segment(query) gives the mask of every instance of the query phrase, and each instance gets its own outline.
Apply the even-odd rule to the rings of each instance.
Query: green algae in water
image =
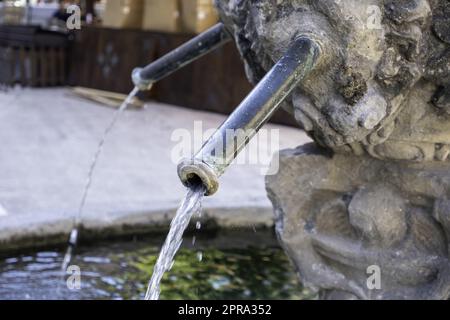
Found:
[[[225,250],[211,249],[202,250],[203,258],[199,263],[197,252],[189,249],[182,249],[177,255],[174,266],[163,279],[161,287],[161,299],[198,299],[202,300],[208,299],[305,299],[308,295],[301,287],[284,253],[279,248],[248,248],[246,249],[229,249]],[[152,272],[153,266],[156,262],[157,255],[147,255],[134,264],[144,277],[138,277],[136,281],[145,281]]]

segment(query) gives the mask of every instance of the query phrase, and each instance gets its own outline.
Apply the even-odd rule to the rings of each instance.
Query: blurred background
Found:
[[[19,84],[32,87],[42,87],[68,85],[75,87],[90,88],[125,94],[132,89],[130,75],[133,68],[145,65],[177,47],[186,41],[217,23],[219,19],[212,0],[103,0],[99,1],[89,0],[69,1],[45,0],[2,0],[0,4],[0,81],[5,85]],[[148,97],[161,102],[192,108],[229,114],[250,91],[251,87],[245,76],[244,68],[234,44],[230,43],[219,50],[157,84]],[[71,5],[77,5],[81,10],[81,29],[67,30],[67,21],[71,15],[66,10]],[[282,111],[272,119],[275,122],[292,125],[293,120]]]
[[[173,159],[173,133],[182,128],[193,133],[196,122],[200,122],[205,130],[217,128],[253,88],[246,78],[243,64],[233,43],[229,43],[158,83],[148,92],[141,92],[110,133],[91,176],[85,206],[80,210],[80,201],[86,191],[93,156],[99,152],[98,146],[117,109],[132,88],[131,73],[135,67],[147,65],[218,22],[219,18],[211,0],[86,0],[80,1],[2,0],[0,7],[0,299],[141,299],[172,218],[185,192],[176,172],[177,163]],[[205,200],[202,215],[194,218],[172,271],[163,280],[162,299],[297,299],[310,297],[299,284],[294,271],[274,237],[272,206],[265,193],[264,176],[257,165],[230,166],[218,194]],[[71,262],[81,270],[81,288],[68,288],[64,282],[70,274],[60,274],[68,238],[78,214],[81,221],[80,243]],[[292,116],[281,110],[267,128],[279,131],[277,149],[292,148],[309,141],[303,132],[295,127]],[[261,150],[267,165],[276,151],[264,146]],[[79,10],[80,22],[71,20]]]

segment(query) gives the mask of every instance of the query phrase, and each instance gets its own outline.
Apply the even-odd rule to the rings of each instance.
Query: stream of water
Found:
[[[172,221],[170,230],[154,269],[152,277],[149,284],[146,296],[146,300],[158,300],[160,295],[160,284],[165,272],[171,269],[174,263],[174,258],[182,243],[184,232],[188,226],[192,215],[201,211],[201,204],[205,191],[203,186],[197,186],[190,189]],[[68,247],[64,256],[61,268],[63,280],[65,277],[66,271],[72,260],[73,253],[78,241],[78,231],[81,224],[82,215],[92,183],[93,175],[107,138],[114,127],[120,116],[126,109],[140,89],[134,88],[119,108],[115,113],[110,123],[106,128],[97,148],[90,166],[86,182],[78,210],[73,222],[73,228],[70,235]],[[59,287],[58,292],[61,292]]]
[[[205,191],[204,186],[197,186],[189,189],[187,194],[180,206],[171,224],[170,230],[167,237],[154,268],[153,274],[150,281],[145,299],[148,300],[158,300],[160,296],[160,284],[165,272],[170,270],[173,265],[175,256],[183,241],[183,236],[184,232],[188,226],[192,216],[201,211],[201,206]]]
[[[105,130],[98,145],[90,166],[86,182],[78,210],[74,218],[73,225],[69,240],[69,244],[65,254],[61,268],[64,277],[67,269],[71,262],[73,251],[78,241],[78,232],[82,219],[82,215],[90,189],[91,188],[93,175],[97,165],[99,158],[102,153],[105,143],[109,135],[119,118],[122,114],[132,102],[133,98],[138,94],[139,90],[136,86],[130,93],[121,105],[115,112],[111,121]]]

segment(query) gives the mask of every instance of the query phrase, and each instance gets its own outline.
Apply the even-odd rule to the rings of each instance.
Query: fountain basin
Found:
[[[298,282],[292,268],[271,231],[259,231],[248,230],[237,232],[222,231],[217,234],[197,234],[196,245],[192,245],[193,233],[186,236],[185,244],[179,253],[174,266],[164,279],[162,285],[162,299],[307,299],[312,297]],[[145,293],[146,285],[164,238],[147,235],[142,237],[129,237],[117,242],[100,242],[81,245],[72,263],[80,267],[81,273],[81,290],[71,290],[64,288],[60,291],[60,296],[56,295],[55,288],[61,283],[60,266],[64,251],[47,249],[37,252],[24,252],[20,254],[1,256],[0,261],[0,299],[37,299],[41,300],[66,299],[142,299]],[[197,260],[200,251],[202,255],[202,261]]]

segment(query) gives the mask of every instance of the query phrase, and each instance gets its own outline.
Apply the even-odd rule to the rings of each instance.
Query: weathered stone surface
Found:
[[[429,163],[420,165],[408,162],[383,161],[364,156],[333,155],[312,145],[306,145],[297,149],[281,151],[279,174],[266,177],[266,186],[276,214],[276,231],[286,251],[297,267],[302,281],[313,289],[320,290],[324,298],[397,299],[450,299],[450,262],[449,258],[450,218],[450,164]],[[368,276],[367,271],[370,266],[379,266],[381,273],[381,289],[370,290],[367,285]]]
[[[308,36],[321,46],[322,54],[319,65],[285,102],[301,126],[326,152],[311,146],[282,152],[279,174],[267,178],[267,189],[276,211],[277,229],[282,244],[295,264],[304,283],[320,291],[325,298],[422,299],[448,299],[450,288],[449,242],[450,234],[450,166],[450,33],[449,20],[450,0],[264,0],[216,0],[223,21],[234,36],[246,65],[248,77],[254,82],[259,81],[298,36]],[[383,274],[381,290],[368,290],[366,270],[371,266],[378,266]]]
[[[286,101],[285,107],[291,110],[300,124],[317,143],[335,151],[369,155],[383,159],[400,159],[418,161],[436,160],[444,162],[449,154],[434,152],[442,146],[450,147],[450,116],[448,111],[450,103],[450,67],[449,18],[450,2],[446,0],[351,0],[347,1],[327,0],[286,0],[276,1],[244,0],[216,0],[223,20],[233,34],[247,67],[247,74],[253,82],[259,81],[278,59],[282,56],[293,39],[301,35],[314,39],[322,47],[322,59],[319,66],[295,91],[291,98]],[[439,134],[425,134],[436,130]],[[408,123],[403,118],[411,118]]]

